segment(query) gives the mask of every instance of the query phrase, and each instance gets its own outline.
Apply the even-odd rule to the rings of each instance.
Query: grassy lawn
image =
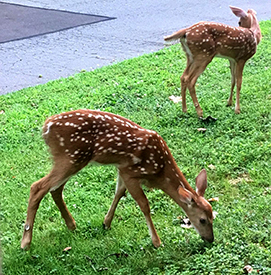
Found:
[[[187,96],[188,114],[182,113],[180,104],[175,104],[167,97],[180,95],[180,76],[185,67],[185,56],[179,44],[154,53],[89,72],[82,72],[74,76],[23,90],[0,97],[0,227],[3,256],[3,270],[6,275],[27,274],[155,274],[243,274],[243,268],[249,264],[253,269],[252,274],[271,274],[271,129],[271,21],[260,22],[263,36],[256,55],[245,65],[241,98],[241,115],[235,115],[234,107],[225,107],[230,90],[230,71],[228,60],[215,59],[199,79],[197,86],[197,94],[205,115],[216,117],[218,121],[206,124],[198,119],[189,92]],[[77,229],[73,232],[68,231],[50,195],[44,197],[37,214],[31,251],[20,251],[20,243],[26,214],[30,185],[48,173],[51,167],[51,160],[46,146],[41,137],[41,127],[46,118],[54,114],[81,108],[98,109],[118,114],[130,119],[146,128],[155,130],[165,139],[179,166],[192,186],[195,187],[194,179],[203,167],[207,169],[208,181],[207,198],[218,197],[220,201],[212,203],[213,209],[218,213],[214,223],[215,243],[206,245],[193,229],[185,229],[180,226],[181,219],[184,215],[180,208],[160,190],[145,190],[150,202],[153,220],[163,244],[159,249],[153,248],[143,214],[129,194],[120,201],[111,230],[105,231],[102,226],[103,219],[113,199],[116,181],[116,170],[109,166],[87,167],[67,183],[64,193],[66,203],[77,223]],[[199,132],[197,128],[206,128],[206,132]],[[62,251],[67,247],[72,247],[68,252]]]

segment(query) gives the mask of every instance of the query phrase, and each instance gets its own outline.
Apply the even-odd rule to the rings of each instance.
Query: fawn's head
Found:
[[[240,18],[239,22],[238,23],[240,27],[251,29],[254,33],[256,37],[257,41],[257,45],[260,42],[261,38],[261,33],[256,15],[258,13],[252,9],[250,9],[246,12],[243,10],[239,8],[230,6],[230,8],[235,15]]]
[[[253,24],[253,22],[257,21],[256,14],[256,13],[253,9],[249,9],[246,13],[245,11],[241,9],[236,7],[230,6],[230,8],[235,15],[240,18],[239,22],[238,23],[240,27],[247,28],[251,28]]]
[[[213,215],[212,208],[208,201],[204,198],[204,194],[207,187],[207,177],[206,170],[203,169],[199,174],[196,179],[196,185],[197,189],[195,195],[186,189],[179,187],[178,191],[179,195],[179,199],[185,204],[183,208],[187,215],[190,221],[203,240],[210,242],[214,242],[213,227]]]

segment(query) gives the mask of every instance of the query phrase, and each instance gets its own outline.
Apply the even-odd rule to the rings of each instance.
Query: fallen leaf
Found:
[[[67,247],[62,250],[65,252],[66,252],[72,249],[72,247]]]
[[[218,202],[219,200],[219,198],[218,197],[214,197],[209,199],[208,198],[208,202]]]
[[[246,265],[244,268],[244,270],[247,274],[252,273],[253,269],[250,265]]]
[[[264,189],[266,190],[263,192],[263,195],[266,195],[270,193],[271,191],[271,186]]]
[[[99,268],[98,271],[106,271],[110,269],[107,267],[101,267],[103,268]]]
[[[208,165],[208,168],[212,169],[210,170],[215,170],[217,168],[212,164]]]
[[[182,219],[183,223],[181,225],[182,228],[184,228],[188,229],[193,228],[193,227],[189,219],[188,218],[184,218]]]
[[[198,128],[197,130],[200,132],[204,132],[208,129],[204,128]]]
[[[181,227],[187,229],[193,228],[194,227],[190,224],[191,225],[185,224],[181,224]]]
[[[249,175],[245,173],[241,175],[238,177],[239,178],[229,180],[229,183],[235,185],[243,181],[244,180],[246,182],[250,182],[254,181],[249,177]]]
[[[205,118],[201,117],[198,118],[204,122],[208,122],[206,123],[213,122],[214,122],[218,119],[210,116],[209,116]]]
[[[215,219],[218,214],[218,212],[217,211],[213,211],[213,219]]]
[[[182,98],[180,96],[176,96],[173,95],[169,96],[169,99],[173,101],[174,103],[178,103],[182,101]]]

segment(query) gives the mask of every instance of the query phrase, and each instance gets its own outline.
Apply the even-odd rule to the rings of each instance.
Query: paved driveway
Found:
[[[34,0],[24,0],[10,1],[6,2],[38,7],[101,15],[118,18],[117,19],[79,27],[59,32],[17,41],[0,44],[0,94],[3,94],[50,81],[51,80],[69,76],[81,71],[82,69],[91,70],[120,61],[158,50],[164,47],[163,42],[163,36],[172,32],[201,20],[218,21],[237,26],[238,19],[232,14],[228,6],[235,5],[245,9],[252,8],[257,11],[259,20],[271,19],[271,4],[270,0],[253,1],[239,0],[237,5],[236,1],[200,0],[124,0],[99,0],[95,1],[83,0]]]

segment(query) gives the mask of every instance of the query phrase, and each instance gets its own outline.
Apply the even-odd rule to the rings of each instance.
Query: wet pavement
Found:
[[[237,26],[238,18],[233,15],[228,6],[235,5],[244,9],[252,8],[257,11],[258,21],[271,19],[271,0],[237,1],[217,1],[192,0],[186,1],[168,0],[164,1],[158,0],[101,0],[97,1],[81,0],[68,0],[64,1],[54,0],[19,0],[17,1],[4,1],[8,3],[13,3],[36,7],[111,17],[116,17],[116,19],[92,24],[21,40],[0,44],[0,95],[27,87],[45,83],[51,80],[69,76],[84,70],[88,71],[147,53],[157,51],[164,47],[163,36],[202,20],[220,22]]]

